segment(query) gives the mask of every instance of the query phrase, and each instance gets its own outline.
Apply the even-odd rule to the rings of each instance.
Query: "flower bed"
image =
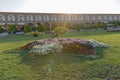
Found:
[[[71,53],[78,54],[91,55],[96,54],[95,48],[106,48],[110,47],[108,45],[101,42],[99,42],[95,40],[84,40],[77,38],[56,38],[52,39],[46,39],[34,41],[27,44],[17,49],[22,50],[28,50],[29,52],[30,53],[34,55],[43,55],[51,53],[56,53],[60,52]]]

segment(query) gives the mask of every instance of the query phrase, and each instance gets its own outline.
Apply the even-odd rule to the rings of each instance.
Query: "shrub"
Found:
[[[44,32],[44,27],[41,25],[39,25],[37,29],[39,33],[40,32]]]
[[[66,33],[67,31],[68,33],[68,29],[65,27],[56,27],[54,31],[56,33],[54,34],[61,35],[62,35]]]
[[[32,31],[29,25],[25,25],[24,30],[25,33],[30,33]]]
[[[76,23],[77,24],[73,24],[73,28],[71,29],[79,31],[80,29],[80,25]]]
[[[3,33],[4,30],[0,27],[0,33]]]
[[[70,23],[64,23],[60,26],[66,27],[68,30],[70,27]]]
[[[83,29],[85,29],[85,25],[83,24],[81,24],[81,29],[85,30]]]
[[[116,20],[112,21],[112,22],[115,27],[120,26],[120,21]]]
[[[15,25],[10,25],[8,28],[8,32],[11,33],[15,33],[16,31],[17,30]]]
[[[51,29],[54,30],[57,26],[58,25],[54,23],[53,22],[52,27]]]
[[[45,23],[44,26],[44,30],[45,32],[50,31],[50,24],[49,23]]]
[[[107,30],[107,26],[108,27],[106,23],[104,23],[103,26],[104,30]]]

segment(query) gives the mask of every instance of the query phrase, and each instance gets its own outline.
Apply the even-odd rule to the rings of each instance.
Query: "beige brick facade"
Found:
[[[7,28],[8,25],[10,25],[23,26],[28,24],[32,24],[36,26],[39,23],[43,25],[46,23],[50,24],[50,26],[54,23],[70,23],[71,25],[75,23],[91,23],[95,22],[93,23],[102,22],[109,22],[115,20],[120,20],[120,14],[63,14],[55,13],[57,14],[53,13],[54,14],[50,13],[14,13],[4,12],[0,12],[0,26],[3,26]]]

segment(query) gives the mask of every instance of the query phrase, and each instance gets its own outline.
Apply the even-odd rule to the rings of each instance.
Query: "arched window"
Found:
[[[2,16],[0,16],[0,21],[2,21]]]
[[[72,21],[77,21],[77,16],[72,16]]]
[[[49,21],[49,17],[50,16],[47,15],[43,16],[43,21]]]
[[[117,20],[117,16],[115,14],[114,16],[114,20]]]
[[[57,21],[57,17],[54,15],[51,16],[51,21]]]
[[[0,14],[0,21],[3,22],[5,21],[5,16],[2,14]]]
[[[35,16],[35,21],[42,21],[42,17],[40,15],[36,15],[38,16]]]
[[[68,21],[71,21],[71,16],[69,14],[68,19]]]
[[[112,18],[112,17],[113,16],[109,15],[109,19],[111,22]]]
[[[86,20],[88,20],[89,22],[90,18],[89,16],[88,16],[86,16]]]
[[[28,15],[27,17],[27,21],[33,21],[33,16],[32,15]]]
[[[8,21],[10,22],[15,21],[15,16],[13,15],[8,15]]]
[[[91,17],[94,22],[96,19],[96,18],[97,17],[93,16]]]
[[[79,20],[83,21],[84,20],[84,16],[79,16]]]
[[[22,15],[18,15],[18,20],[19,22],[23,22],[24,20],[24,16]]]
[[[22,16],[20,16],[20,21],[22,21]]]
[[[103,17],[104,20],[107,20],[107,16],[105,14]]]
[[[69,16],[66,15],[65,17],[65,21],[69,21]]]
[[[102,17],[99,15],[97,16],[97,20],[101,20]]]
[[[120,14],[118,18],[120,21]]]
[[[63,15],[60,15],[58,19],[60,21],[64,21],[65,20]]]

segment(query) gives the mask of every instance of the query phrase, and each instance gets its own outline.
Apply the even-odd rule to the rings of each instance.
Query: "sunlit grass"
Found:
[[[104,67],[104,65],[109,64],[114,65],[118,65],[120,62],[120,33],[118,32],[107,32],[99,30],[88,30],[90,31],[75,32],[71,32],[64,35],[62,36],[67,37],[78,37],[84,39],[94,39],[108,44],[112,46],[113,47],[108,48],[101,52],[102,51],[98,51],[100,55],[102,52],[103,56],[103,57],[96,59],[92,59],[78,55],[70,55],[62,53],[57,55],[49,55],[39,56],[35,58],[30,56],[26,55],[27,53],[26,52],[20,53],[5,53],[6,50],[14,49],[19,47],[31,41],[41,39],[50,38],[50,34],[41,34],[37,37],[32,37],[32,35],[13,35],[5,37],[0,37],[0,80],[67,80],[67,78],[70,80],[80,80],[80,76],[81,78],[83,72],[85,68],[86,70],[86,74],[91,74],[93,73],[89,70],[93,68],[94,68],[93,71],[97,76],[98,71],[94,72],[95,70],[100,68],[99,64],[103,66],[101,67],[104,71],[109,67]],[[99,76],[91,80],[102,80]],[[49,73],[48,69],[49,67],[52,68],[51,72]],[[118,69],[116,72],[120,73]],[[87,68],[89,69],[87,71],[86,67]],[[90,80],[92,79],[87,79]],[[53,64],[52,62],[53,60]]]

